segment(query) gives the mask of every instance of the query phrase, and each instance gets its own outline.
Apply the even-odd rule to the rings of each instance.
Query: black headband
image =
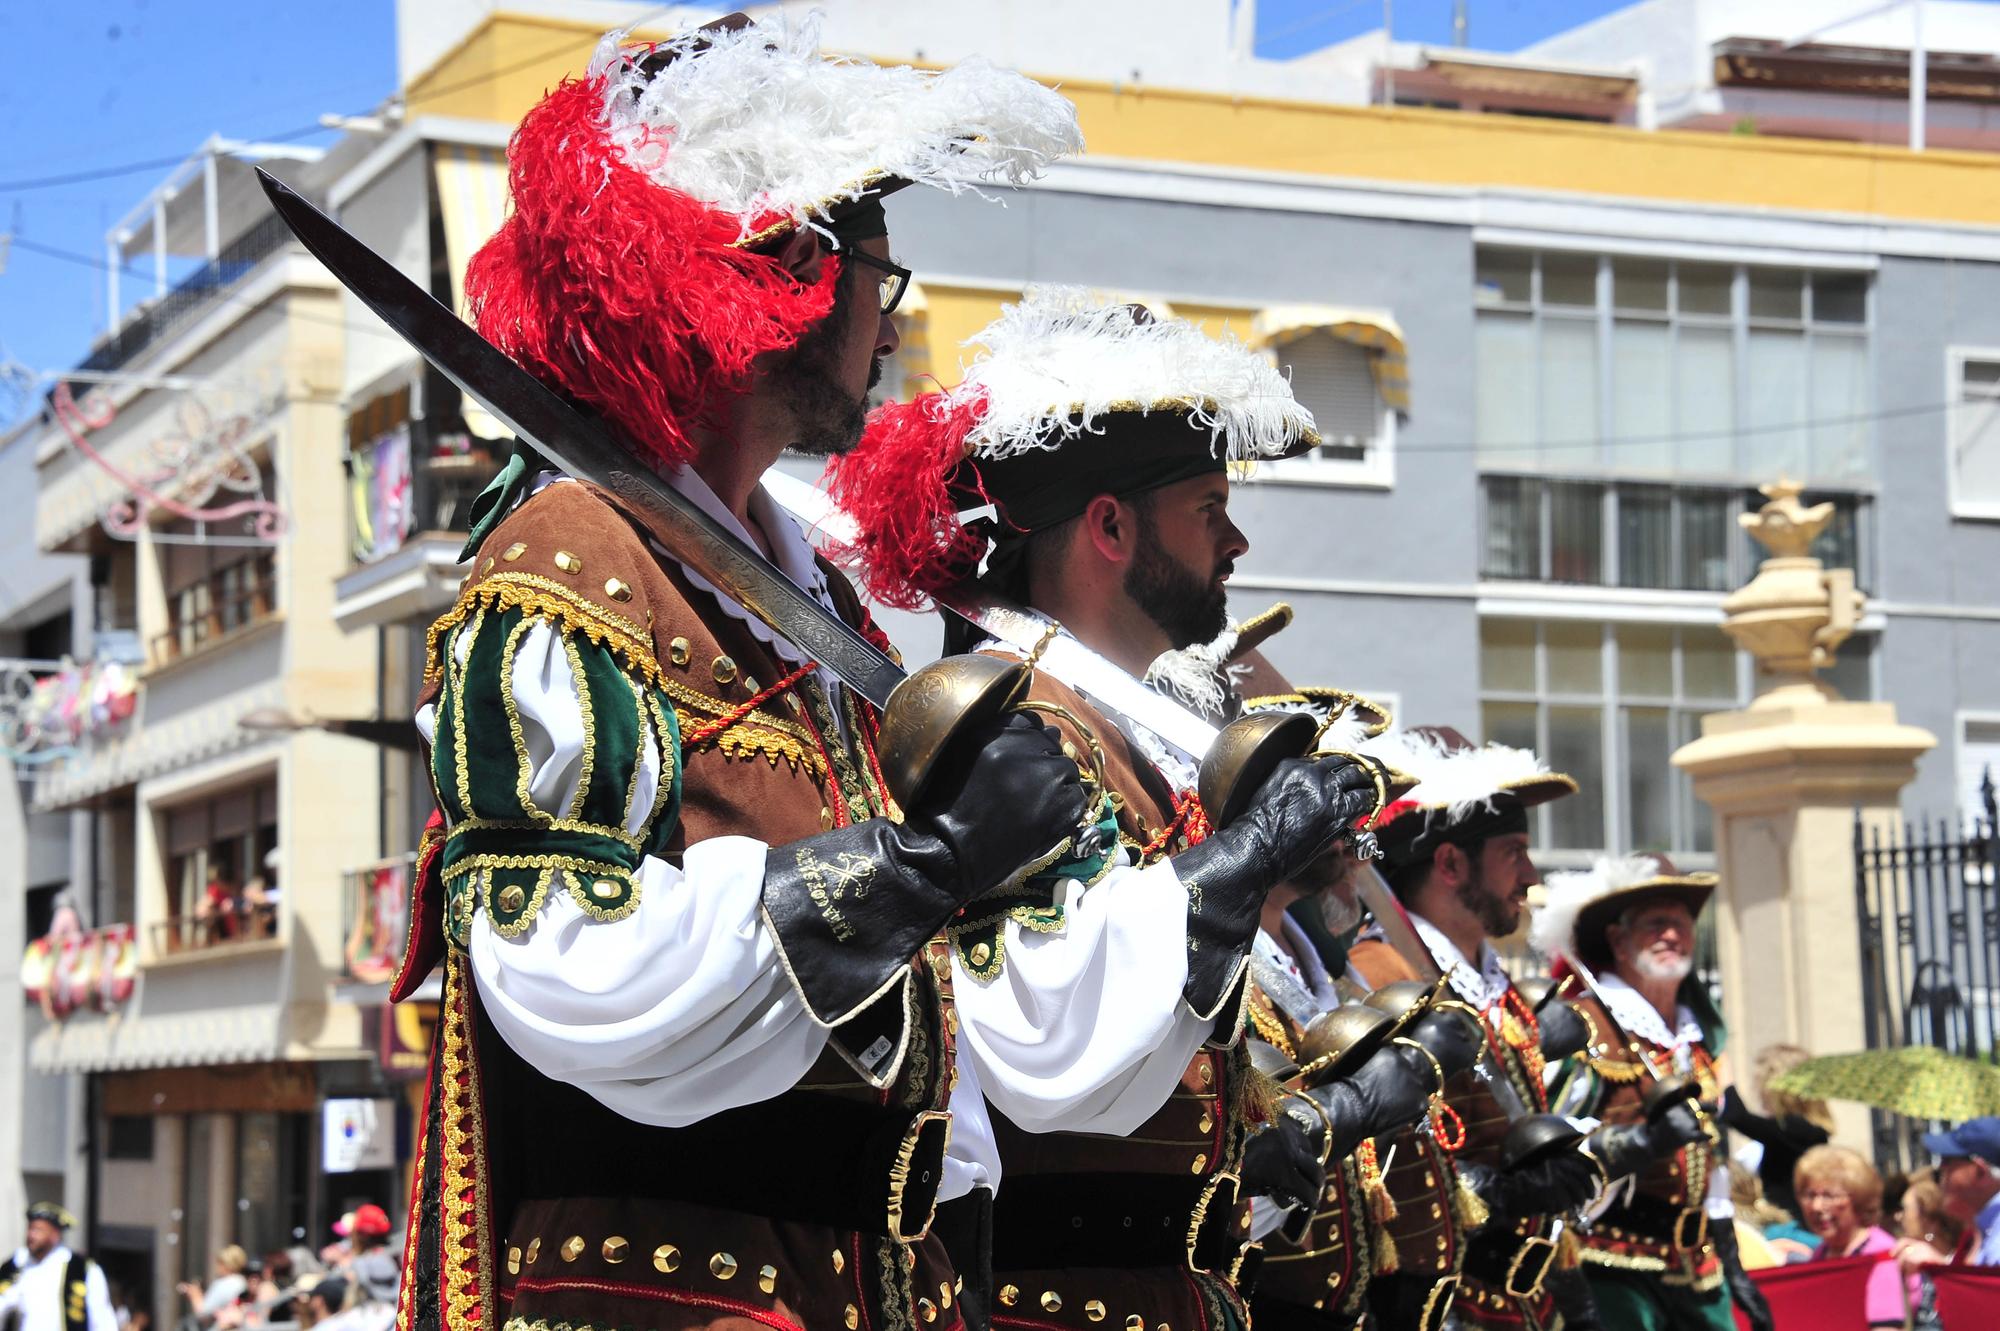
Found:
[[[1528,832],[1528,810],[1517,797],[1503,792],[1458,818],[1446,808],[1434,808],[1408,811],[1376,831],[1385,864],[1394,872],[1427,861],[1439,846],[1446,844],[1467,846],[1505,835]]]
[[[1120,411],[1103,414],[1092,431],[1051,448],[1033,447],[1003,459],[967,461],[955,481],[959,497],[969,509],[990,501],[999,509],[994,535],[999,539],[1047,529],[1080,515],[1091,500],[1101,494],[1128,496],[1223,470],[1226,464],[1215,452],[1216,439],[1210,428],[1193,420],[1184,409],[1165,407],[1150,412]]]

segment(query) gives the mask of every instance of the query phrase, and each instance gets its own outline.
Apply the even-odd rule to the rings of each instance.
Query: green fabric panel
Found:
[[[665,732],[659,739],[664,756],[671,761],[672,767],[667,798],[660,806],[661,814],[649,828],[643,844],[644,854],[651,856],[660,856],[677,824],[683,786],[683,756],[677,714],[670,700],[662,691],[647,689],[650,700],[657,705],[651,719],[656,723],[663,723]]]
[[[464,744],[474,806],[470,814],[485,819],[519,819],[527,817],[517,791],[522,770],[515,754],[502,685],[502,669],[507,639],[525,617],[519,609],[496,613],[489,611],[459,629],[459,633],[471,632],[473,621],[479,625],[469,653],[463,678]]]
[[[1620,1331],[1734,1331],[1735,1324],[1726,1287],[1699,1293],[1686,1286],[1667,1286],[1659,1275],[1586,1265],[1584,1269],[1597,1302],[1602,1326]]]
[[[430,771],[434,795],[448,823],[462,819],[467,813],[458,800],[454,767],[460,738],[452,721],[455,689],[447,669],[434,705],[435,724],[430,754]],[[449,662],[456,633],[446,635],[441,647],[445,660]]]
[[[584,671],[578,686],[588,700],[594,731],[594,749],[589,786],[585,789],[580,818],[587,823],[623,828],[628,825],[627,797],[639,759],[640,730],[637,697],[610,651],[579,636],[572,638]]]
[[[610,836],[585,832],[534,827],[485,827],[452,832],[442,852],[441,871],[448,879],[454,866],[475,855],[512,855],[559,856],[605,865],[628,874],[636,868],[639,856],[630,846]]]

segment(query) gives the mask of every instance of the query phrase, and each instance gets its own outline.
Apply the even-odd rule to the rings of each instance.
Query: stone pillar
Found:
[[[1889,832],[1899,825],[1899,793],[1915,774],[1914,762],[1937,741],[1921,728],[1898,724],[1894,704],[1845,701],[1816,676],[1852,631],[1863,604],[1850,570],[1828,570],[1805,552],[1832,515],[1832,505],[1801,506],[1799,484],[1782,480],[1761,490],[1771,502],[1738,520],[1771,554],[1752,581],[1726,599],[1724,630],[1757,660],[1757,695],[1747,708],[1704,717],[1701,737],[1678,750],[1672,762],[1692,776],[1694,793],[1713,809],[1720,884],[1717,923],[1724,1012],[1736,1074],[1744,1077],[1755,1052],[1772,1043],[1795,1043],[1818,1055],[1865,1048],[1853,838],[1854,815]],[[1865,1149],[1869,1134],[1867,1110],[1856,1104],[1835,1104],[1841,1141]]]

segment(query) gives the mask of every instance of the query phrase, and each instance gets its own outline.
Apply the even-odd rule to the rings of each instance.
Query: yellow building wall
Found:
[[[1091,155],[1410,184],[1537,189],[1665,201],[1976,223],[2000,223],[2000,175],[1991,155],[1706,133],[1650,131],[1528,118],[1397,108],[1338,106],[1165,90],[1137,90],[1066,78],[1061,89],[1076,103]],[[408,113],[514,123],[548,88],[585,68],[599,31],[584,24],[502,13],[492,17],[406,91]]]

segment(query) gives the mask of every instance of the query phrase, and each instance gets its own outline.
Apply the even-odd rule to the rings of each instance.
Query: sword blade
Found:
[[[260,168],[257,177],[275,209],[301,241],[351,292],[455,385],[566,475],[598,485],[685,565],[880,708],[906,675],[900,666],[767,560],[633,457],[603,427],[566,403],[419,286],[302,196]]]

